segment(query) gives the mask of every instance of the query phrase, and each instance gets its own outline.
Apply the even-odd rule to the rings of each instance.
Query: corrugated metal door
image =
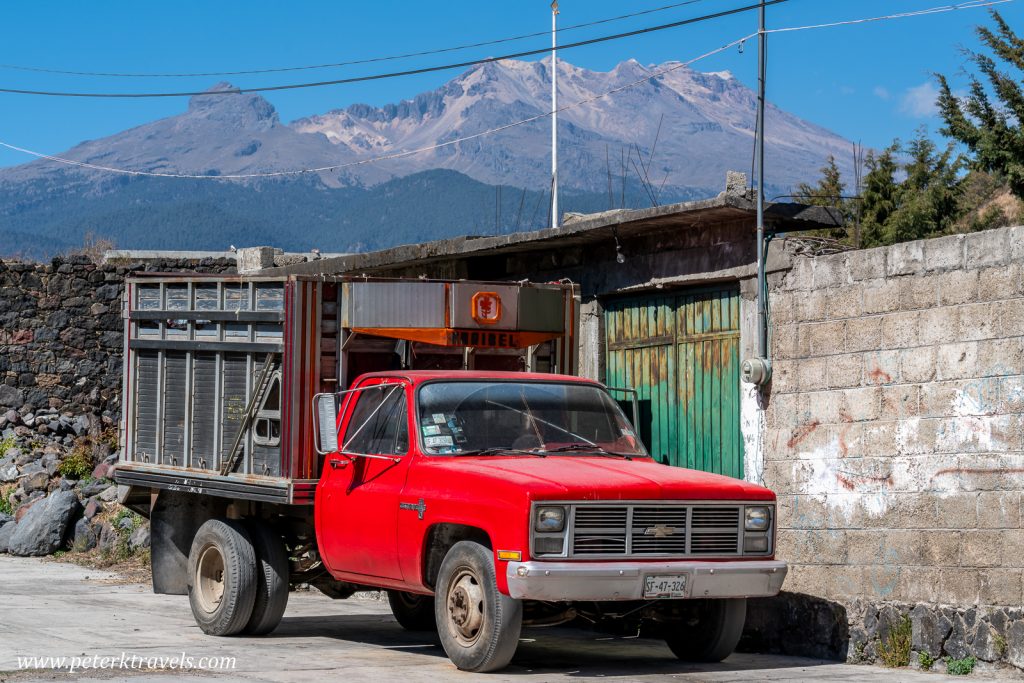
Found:
[[[606,307],[606,382],[609,386],[634,388],[638,392],[639,410],[638,428],[646,445],[658,459],[673,465],[742,477],[742,442],[740,430],[739,375],[739,292],[734,286],[611,301]]]

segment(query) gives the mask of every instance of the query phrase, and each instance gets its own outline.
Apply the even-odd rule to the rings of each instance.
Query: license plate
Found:
[[[658,575],[645,577],[644,592],[644,598],[682,598],[686,597],[687,575],[684,574],[680,575]]]

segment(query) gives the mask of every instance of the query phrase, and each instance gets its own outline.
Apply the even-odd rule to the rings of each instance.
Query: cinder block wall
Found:
[[[778,554],[792,564],[786,588],[849,606],[849,657],[869,657],[886,630],[884,615],[910,614],[914,622],[914,647],[935,656],[975,654],[983,659],[1024,666],[1024,522],[1021,499],[1024,482],[1024,226],[813,258],[800,258],[770,296],[774,374],[765,416],[764,480],[780,496]]]

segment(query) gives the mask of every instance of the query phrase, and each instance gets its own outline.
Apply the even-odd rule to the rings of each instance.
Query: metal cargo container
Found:
[[[316,393],[338,391],[364,372],[395,369],[492,369],[574,373],[576,369],[577,296],[573,285],[297,276],[275,277],[159,275],[128,280],[125,296],[124,455],[116,473],[117,482],[144,489],[166,489],[282,504],[311,504],[321,464],[312,443],[312,398]]]

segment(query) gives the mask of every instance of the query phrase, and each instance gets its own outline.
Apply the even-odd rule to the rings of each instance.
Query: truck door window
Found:
[[[343,441],[345,451],[351,453],[395,455],[404,455],[408,450],[408,430],[406,404],[403,388],[399,385],[381,385],[380,389],[372,389],[360,392]]]

